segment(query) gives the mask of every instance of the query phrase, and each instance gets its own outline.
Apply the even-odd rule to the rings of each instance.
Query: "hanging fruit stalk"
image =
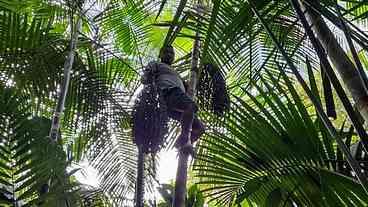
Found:
[[[135,207],[143,207],[144,205],[144,165],[145,153],[143,152],[143,148],[140,144],[140,146],[138,146],[138,166],[137,173],[136,192],[135,201],[136,203]]]
[[[167,126],[168,119],[167,112],[165,105],[161,102],[160,95],[152,75],[150,75],[150,81],[146,82],[136,101],[132,115],[133,140],[138,149],[137,172],[137,176],[135,198],[135,207],[144,207],[144,202],[145,160],[145,156],[149,153],[157,153],[163,146],[168,127]],[[148,66],[146,69],[150,70]]]

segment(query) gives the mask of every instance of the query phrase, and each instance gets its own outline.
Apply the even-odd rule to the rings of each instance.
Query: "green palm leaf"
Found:
[[[30,103],[27,101],[28,97],[20,95],[14,88],[9,88],[2,86],[0,89],[1,105],[0,114],[1,118],[0,127],[1,144],[0,175],[0,181],[3,194],[11,200],[11,204],[15,204],[29,205],[34,204],[60,202],[77,202],[73,196],[72,184],[68,182],[69,177],[65,174],[66,164],[67,166],[65,154],[60,144],[54,144],[47,138],[51,121],[45,118],[32,116],[29,110],[31,107]],[[46,183],[50,186],[48,196],[56,198],[51,201],[44,200],[43,194],[47,193],[41,190]],[[8,201],[2,200],[0,202],[5,205]],[[66,195],[67,190],[69,190],[69,195]]]
[[[236,98],[229,116],[226,120],[224,132],[214,131],[210,132],[200,146],[200,154],[194,168],[196,174],[204,192],[211,196],[210,200],[216,200],[219,206],[242,202],[246,199],[259,205],[264,205],[267,200],[278,200],[280,207],[285,203],[296,203],[300,205],[330,206],[322,198],[333,199],[337,206],[346,205],[363,206],[367,201],[364,191],[356,180],[335,172],[330,166],[326,149],[331,149],[331,139],[321,134],[327,135],[326,129],[310,116],[298,95],[294,93],[290,94],[286,93],[286,89],[275,80],[271,80],[275,88],[271,88],[264,80],[265,88],[256,87],[259,95],[248,94],[249,99],[245,100]],[[339,201],[332,198],[337,195],[341,195]],[[352,195],[356,195],[354,200],[350,200]],[[288,88],[290,92],[296,89]],[[347,187],[338,187],[345,184]]]

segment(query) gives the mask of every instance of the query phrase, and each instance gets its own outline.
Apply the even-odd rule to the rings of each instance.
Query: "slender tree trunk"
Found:
[[[175,186],[174,195],[173,207],[185,207],[186,193],[187,173],[189,153],[188,152],[180,151],[179,153],[178,166],[177,170]],[[192,57],[191,68],[191,72],[190,85],[188,93],[190,97],[194,98],[196,91],[196,87],[198,79],[199,73],[199,66],[198,68],[199,60],[199,54],[200,44],[199,33],[197,30],[196,34],[195,39],[193,46]],[[191,133],[188,132],[187,143],[190,143],[190,139]],[[191,126],[189,130],[191,132]]]
[[[145,155],[143,151],[142,146],[138,146],[138,162],[137,177],[136,186],[135,207],[143,207],[144,205],[144,165],[144,161]]]
[[[187,172],[189,153],[179,152],[178,166],[177,170],[175,186],[173,207],[185,207],[186,193]]]
[[[303,2],[304,1],[299,0],[301,4],[302,10],[305,11],[305,15],[314,32],[321,43],[331,61],[340,75],[343,81],[350,92],[356,104],[356,109],[360,112],[367,124],[368,122],[368,95],[363,83],[355,66],[346,54],[339,44],[331,31],[321,16],[321,15],[316,12],[310,8],[306,9],[307,8]],[[315,0],[314,4],[319,4],[319,2]]]
[[[80,18],[79,17],[75,25],[71,24],[71,30],[70,49],[67,57],[64,64],[64,75],[62,84],[60,89],[60,93],[53,117],[50,132],[50,137],[53,141],[57,141],[60,125],[60,119],[63,111],[66,98],[68,90],[70,79],[70,73],[74,62],[75,52],[77,44],[78,39],[78,35],[80,31],[81,27],[82,19]],[[74,17],[71,17],[71,21],[72,19]]]

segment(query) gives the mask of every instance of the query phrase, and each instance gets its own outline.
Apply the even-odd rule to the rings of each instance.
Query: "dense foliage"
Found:
[[[137,118],[132,116],[135,104],[141,90],[140,75],[148,62],[157,59],[161,45],[174,45],[177,55],[174,67],[186,81],[190,79],[191,55],[195,33],[200,37],[200,74],[196,96],[200,108],[198,114],[206,122],[207,132],[196,147],[197,154],[190,176],[195,185],[188,188],[187,206],[202,206],[206,203],[216,206],[366,206],[368,202],[365,182],[367,161],[366,134],[363,124],[365,103],[355,97],[368,97],[368,94],[356,94],[356,86],[366,89],[365,69],[368,65],[367,57],[368,37],[366,33],[368,6],[365,0],[320,0],[285,1],[261,0],[204,0],[200,1],[178,0],[163,1],[149,0],[0,0],[0,206],[134,206],[138,151],[133,139],[132,122],[142,116],[149,105],[136,105]],[[59,100],[66,67],[71,53],[75,53],[61,123],[58,141],[50,140],[49,135],[56,106]],[[325,20],[331,33],[324,33],[328,42],[313,27],[316,38],[323,50],[316,48],[296,11],[295,1],[310,9],[304,13],[309,21],[314,15]],[[159,157],[153,154],[144,158],[147,205],[156,190],[156,165]],[[98,171],[100,184],[97,188],[79,183],[74,174],[80,170],[76,165],[85,160]],[[177,135],[177,123],[169,122],[166,140],[159,139],[158,146],[151,146],[145,151],[157,151],[159,147],[171,148]],[[351,73],[341,71],[338,58],[352,63],[345,66],[361,72]],[[340,58],[325,44],[341,46]],[[337,74],[337,82],[332,80],[326,60],[332,63],[332,72]],[[74,31],[78,39],[75,51],[71,47]],[[171,200],[164,196],[160,206],[170,205]],[[74,30],[79,19],[83,22],[80,30]],[[157,126],[142,126],[145,130]],[[359,165],[353,167],[351,158]],[[331,119],[324,119],[322,115],[329,115]],[[296,80],[296,71],[302,75]],[[143,92],[141,98],[151,94]],[[158,120],[157,114],[150,119]],[[139,139],[135,143],[147,141]]]

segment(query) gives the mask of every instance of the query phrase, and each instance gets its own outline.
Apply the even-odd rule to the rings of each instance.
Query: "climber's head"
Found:
[[[160,53],[161,62],[165,63],[169,65],[171,65],[173,63],[175,56],[174,48],[170,45],[171,46],[168,46],[161,48]]]

